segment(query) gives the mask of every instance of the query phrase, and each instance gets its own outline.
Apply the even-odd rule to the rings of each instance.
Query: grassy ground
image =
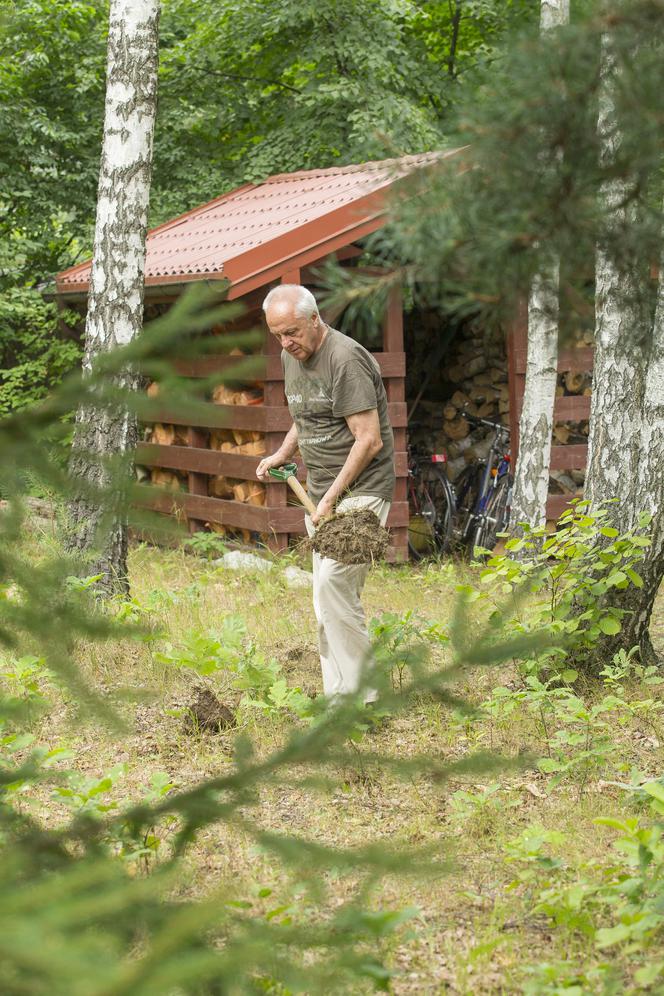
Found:
[[[662,750],[657,718],[607,718],[611,749],[582,774],[573,774],[554,787],[549,776],[534,768],[438,783],[424,776],[402,781],[379,770],[367,775],[361,755],[380,750],[406,757],[426,751],[438,759],[459,759],[475,749],[500,750],[513,759],[528,751],[546,757],[548,740],[537,717],[523,709],[500,721],[487,716],[467,722],[424,696],[359,745],[357,766],[338,768],[332,783],[322,793],[282,786],[262,789],[259,818],[265,827],[347,847],[385,839],[392,847],[434,845],[455,860],[451,873],[426,879],[387,878],[375,889],[374,905],[389,908],[417,907],[415,918],[390,941],[386,951],[395,993],[499,993],[563,991],[546,983],[540,966],[555,963],[557,979],[583,971],[587,977],[578,992],[604,992],[592,970],[612,959],[621,975],[621,991],[639,991],[628,954],[598,951],[572,922],[558,924],[534,909],[531,884],[517,878],[525,864],[513,859],[513,842],[534,826],[562,834],[548,843],[545,853],[574,867],[605,862],[617,831],[595,822],[598,817],[635,815],[632,797],[612,782],[626,781],[632,768],[654,778],[661,772]],[[58,701],[36,729],[40,742],[68,745],[75,754],[70,766],[96,778],[121,763],[126,767],[108,796],[121,802],[140,797],[154,772],[165,772],[179,788],[231,767],[234,733],[184,733],[181,710],[191,699],[196,677],[155,661],[150,645],[128,642],[80,647],[80,664],[95,687],[112,694],[126,688],[140,698],[122,706],[130,729],[119,738],[94,723],[74,719],[74,704]],[[155,616],[175,643],[186,630],[213,630],[227,613],[241,614],[257,647],[277,657],[290,683],[312,694],[321,685],[309,589],[288,589],[280,567],[267,574],[229,572],[182,553],[138,547],[131,556],[132,590],[141,605],[152,605]],[[205,830],[187,856],[181,894],[202,895],[220,888],[265,912],[278,901],[289,906],[293,916],[308,916],[302,889],[276,863],[241,834],[222,827]],[[457,581],[469,579],[468,568],[449,566],[379,568],[371,573],[364,597],[368,617],[411,611],[444,625],[448,622]],[[292,719],[243,711],[242,722],[265,754],[282,742]],[[495,686],[518,687],[513,665],[469,675],[456,690],[480,704]],[[353,884],[345,876],[329,875],[329,905],[342,904]],[[223,675],[209,681],[225,702],[236,706],[239,696]],[[654,628],[661,645],[663,615],[660,607]],[[588,688],[586,694],[590,703],[607,690]],[[59,815],[50,803],[43,813],[51,821]],[[635,686],[628,691],[635,700],[647,693]],[[270,888],[272,895],[261,899],[258,890]]]

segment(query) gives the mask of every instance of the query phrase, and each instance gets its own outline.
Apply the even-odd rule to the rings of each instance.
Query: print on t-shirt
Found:
[[[391,501],[394,487],[393,436],[388,414],[385,390],[377,363],[364,347],[336,330],[329,329],[322,346],[308,361],[301,362],[284,352],[282,356],[285,378],[285,389],[289,410],[298,430],[298,445],[308,472],[308,488],[313,501],[318,502],[340,471],[355,440],[346,421],[346,416],[371,409],[378,409],[383,447],[352,485],[350,493],[354,495],[375,495]]]

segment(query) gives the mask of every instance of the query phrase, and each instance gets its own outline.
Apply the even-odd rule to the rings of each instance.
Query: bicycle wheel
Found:
[[[461,543],[467,542],[469,532],[472,528],[474,515],[479,497],[481,483],[482,465],[470,464],[463,470],[454,483],[456,509],[454,525],[454,535],[456,540]]]
[[[477,547],[493,550],[497,542],[497,534],[506,531],[509,521],[512,484],[511,477],[505,473],[499,480],[489,496],[484,510],[479,516],[479,520],[473,538],[471,552]]]
[[[421,559],[426,556],[439,555],[446,551],[450,541],[455,505],[452,489],[445,473],[433,464],[427,471],[427,480],[421,477],[415,482],[413,506],[409,522],[408,535],[408,544],[411,555],[414,559]]]

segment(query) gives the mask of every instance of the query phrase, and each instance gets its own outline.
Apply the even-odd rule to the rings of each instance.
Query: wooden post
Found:
[[[266,406],[286,406],[283,380],[275,381],[265,380],[265,387],[264,402]],[[288,489],[286,483],[269,483],[267,491],[266,503],[273,508],[284,508],[287,504],[287,497]],[[268,537],[268,544],[271,551],[276,553],[286,550],[288,546],[288,533],[278,532]],[[282,432],[267,431],[266,436],[266,453],[270,454],[276,452],[286,435]],[[275,337],[266,328],[266,356],[280,355],[281,348]],[[285,284],[300,284],[300,269],[294,269],[281,274],[280,283]]]
[[[407,449],[407,426],[400,421],[393,426],[394,434],[395,459],[398,473],[390,517],[390,524],[395,560],[400,561],[408,559],[407,540],[408,514],[407,509],[407,477],[401,472],[403,467],[407,467],[406,453]],[[383,324],[383,348],[385,353],[404,353],[402,291],[400,286],[394,286],[389,293]],[[405,406],[405,377],[386,377],[386,390],[388,403],[399,403]],[[399,459],[399,454],[404,454],[403,458]]]
[[[519,421],[520,411],[525,385],[525,374],[519,371],[518,354],[527,352],[528,331],[527,302],[522,298],[517,305],[515,317],[506,330],[508,374],[508,384],[510,411],[510,444],[512,467],[516,467],[518,455],[519,437]]]
[[[208,496],[208,476],[204,474],[188,471],[188,492],[193,495],[204,496]],[[195,427],[188,427],[188,444],[191,447],[204,448],[207,446],[207,434],[199,428]],[[204,522],[198,519],[188,518],[188,526],[190,533],[198,532],[204,528]]]

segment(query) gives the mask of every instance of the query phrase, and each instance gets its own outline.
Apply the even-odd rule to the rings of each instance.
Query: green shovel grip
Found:
[[[269,468],[269,474],[276,479],[282,481],[287,481],[288,477],[296,475],[297,471],[297,463],[289,463],[277,468]]]

